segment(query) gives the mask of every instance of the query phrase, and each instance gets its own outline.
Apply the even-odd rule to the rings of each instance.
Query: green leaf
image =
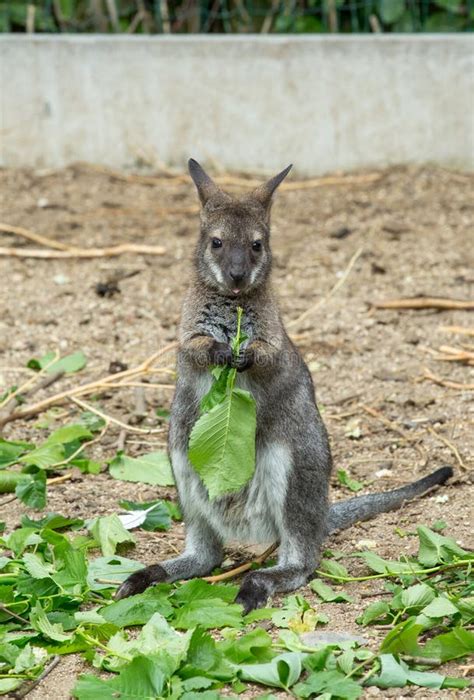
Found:
[[[435,532],[424,526],[419,526],[417,529],[420,545],[418,555],[418,559],[420,563],[427,567],[433,567],[440,563],[450,562],[457,558],[474,558],[474,555],[470,554],[457,545],[453,539],[446,537]]]
[[[143,564],[127,558],[116,555],[112,557],[100,557],[88,563],[87,584],[92,591],[99,591],[119,585],[131,574],[143,568]],[[107,583],[111,581],[114,583]]]
[[[55,354],[54,352],[50,352],[40,358],[32,358],[27,364],[28,368],[38,371],[47,368],[47,373],[54,373],[58,372],[73,373],[83,369],[87,363],[87,359],[82,351],[79,351],[54,361]]]
[[[336,561],[332,559],[324,559],[321,563],[321,569],[332,575],[342,579],[349,577],[347,569],[342,565]]]
[[[104,681],[92,675],[81,675],[72,692],[73,696],[79,700],[119,700],[154,700],[159,697],[163,697],[165,684],[167,676],[160,666],[156,659],[137,656],[115,677],[110,680]]]
[[[47,513],[44,517],[37,520],[32,519],[27,515],[23,515],[21,519],[21,525],[24,527],[31,527],[40,530],[44,528],[55,530],[61,530],[66,528],[75,529],[83,526],[84,521],[78,518],[69,518],[56,513]]]
[[[114,514],[109,516],[100,517],[91,522],[88,528],[100,546],[103,554],[106,557],[114,554],[119,543],[135,543],[134,537],[124,528],[117,515]]]
[[[158,612],[165,617],[170,617],[173,611],[173,608],[167,597],[168,593],[168,587],[153,586],[142,593],[113,603],[100,609],[99,612],[107,622],[111,623],[120,628],[135,625],[143,625],[150,620],[154,613]]]
[[[49,578],[54,568],[51,564],[45,563],[37,554],[31,553],[25,553],[23,556],[23,561],[25,568],[32,577],[38,579]]]
[[[345,486],[354,493],[360,490],[364,487],[364,484],[361,482],[351,478],[346,471],[341,469],[342,470],[338,470],[337,475],[339,483]]]
[[[252,477],[255,467],[256,402],[249,392],[238,389],[232,389],[223,402],[217,405],[198,419],[191,432],[188,455],[191,463],[201,478],[209,493],[209,498],[212,499],[224,494],[239,491]]]
[[[2,471],[0,474],[0,493],[9,493],[14,492],[17,486],[21,483],[27,483],[32,481],[32,475],[18,472],[16,471]]]
[[[236,664],[261,662],[270,660],[272,653],[271,649],[272,639],[269,634],[260,628],[257,628],[236,639],[230,639],[221,644],[220,648],[224,653],[227,659]]]
[[[16,486],[15,491],[18,498],[29,507],[37,510],[44,508],[46,504],[46,476],[45,472],[40,470],[28,481],[22,481]]]
[[[26,466],[35,466],[43,470],[61,462],[65,459],[65,450],[63,444],[51,444],[46,443],[34,449],[19,459],[18,462]]]
[[[177,610],[174,625],[179,629],[192,629],[198,625],[205,629],[218,629],[224,627],[234,627],[238,628],[242,626],[242,607],[237,604],[230,604],[218,598],[213,598],[209,599],[201,599],[193,600],[186,604],[181,608]]]
[[[109,471],[114,478],[126,481],[145,483],[153,485],[166,486],[173,485],[174,482],[168,457],[166,453],[162,451],[156,451],[138,458],[134,458],[128,457],[120,453],[110,462]]]
[[[418,654],[428,658],[436,658],[444,662],[463,657],[474,652],[474,634],[462,627],[457,627],[447,633],[439,635],[429,640]]]
[[[213,369],[211,373],[213,374],[214,380],[207,394],[201,399],[200,408],[202,413],[206,413],[216,406],[224,401],[227,393],[227,388],[229,381],[231,371],[232,371],[230,367],[224,367],[218,366]]]
[[[392,602],[392,607],[395,609],[401,609],[420,608],[429,604],[435,597],[435,591],[426,584],[420,583],[408,587],[402,590],[399,595],[395,596]]]
[[[391,24],[399,19],[403,15],[405,8],[405,0],[379,0],[379,11],[382,22],[386,24]]]
[[[416,569],[415,564],[390,560],[385,560],[374,552],[369,551],[365,551],[356,556],[358,556],[363,559],[370,569],[375,572],[380,574],[401,573],[409,574]]]
[[[72,638],[71,635],[65,633],[61,623],[51,623],[48,618],[39,601],[37,601],[36,605],[32,610],[30,614],[30,620],[32,627],[42,633],[46,637],[55,641],[63,642]]]
[[[195,601],[216,598],[226,602],[233,602],[237,594],[239,589],[237,585],[224,584],[214,585],[201,579],[194,579],[181,584],[174,592],[172,598],[174,604],[183,605]]]
[[[33,449],[33,446],[24,442],[20,442],[8,441],[0,438],[0,469],[2,469],[16,463],[19,457],[29,450]]]
[[[51,433],[43,445],[56,445],[60,444],[62,445],[77,441],[91,440],[93,436],[90,430],[85,425],[79,424],[73,424],[68,426],[64,426]]]
[[[382,688],[387,688],[404,687],[407,683],[407,675],[405,670],[396,660],[392,654],[381,654],[379,658],[381,666],[381,670],[378,676],[372,679],[372,684]]]
[[[353,602],[351,598],[347,594],[342,591],[335,591],[329,586],[319,579],[313,579],[309,584],[310,588],[325,602]]]
[[[297,652],[287,652],[277,656],[269,662],[262,664],[244,664],[239,666],[239,676],[244,680],[259,683],[273,687],[279,687],[285,689],[289,689],[297,681],[301,674],[302,668],[301,663],[303,655]]]
[[[380,647],[381,652],[399,653],[403,653],[411,655],[419,655],[418,637],[420,633],[424,628],[424,625],[418,624],[413,616],[405,621],[397,625],[387,634]]]
[[[362,687],[351,678],[348,678],[343,674],[335,670],[313,672],[304,682],[296,684],[293,690],[297,696],[304,698],[322,697],[333,698],[339,698],[345,700],[355,700],[361,696],[363,692]]]
[[[421,614],[427,617],[434,618],[438,618],[449,617],[459,613],[458,608],[447,598],[443,596],[438,596],[431,601],[426,607],[422,609]]]
[[[366,608],[361,616],[357,618],[357,622],[365,626],[376,620],[383,618],[390,612],[390,607],[388,603],[384,601],[379,600],[372,603]]]

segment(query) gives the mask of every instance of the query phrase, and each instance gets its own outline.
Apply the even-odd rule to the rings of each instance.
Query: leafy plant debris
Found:
[[[212,370],[214,380],[210,390],[203,398],[201,404],[202,414],[193,427],[190,438],[188,455],[191,463],[207,488],[210,499],[240,490],[253,476],[255,465],[256,403],[250,392],[235,387],[237,369],[228,367],[217,367]],[[247,339],[241,330],[241,322],[243,311],[239,306],[237,317],[237,331],[231,345],[234,357],[238,357],[243,342]]]
[[[390,627],[378,650],[369,649],[361,638],[351,635],[329,636],[307,635],[318,625],[329,621],[300,595],[291,595],[281,608],[260,610],[244,617],[241,606],[233,602],[239,586],[227,584],[214,585],[198,579],[176,584],[158,584],[143,593],[115,602],[112,593],[122,580],[141,565],[116,554],[116,549],[133,540],[116,515],[98,518],[84,529],[83,521],[52,513],[37,520],[24,517],[20,527],[0,538],[3,551],[0,560],[0,694],[6,694],[39,677],[53,657],[80,652],[93,668],[78,679],[72,694],[79,700],[92,700],[100,696],[115,698],[165,698],[220,697],[219,690],[227,685],[239,693],[249,683],[282,689],[300,698],[320,696],[350,700],[361,696],[365,687],[400,688],[412,685],[435,689],[469,687],[469,679],[449,677],[441,672],[442,663],[474,653],[474,636],[469,628],[474,620],[474,554],[461,548],[452,540],[424,527],[418,528],[419,549],[417,556],[389,562],[370,551],[361,554],[368,572],[365,576],[351,577],[344,565],[325,566],[334,559],[327,559],[311,585],[323,601],[352,602],[342,588],[345,581],[383,579],[390,595],[369,605],[357,621],[365,627],[381,621]],[[255,625],[255,621],[268,618],[279,632],[277,637]],[[322,581],[323,577],[337,586],[337,591]],[[149,504],[137,512],[151,513]],[[221,630],[218,639],[210,631]],[[99,678],[92,669],[103,671]],[[104,555],[97,557],[98,546]],[[137,504],[124,502],[135,509]]]

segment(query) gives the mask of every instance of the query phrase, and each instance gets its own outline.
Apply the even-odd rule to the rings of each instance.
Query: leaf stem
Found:
[[[384,578],[400,578],[404,576],[410,576],[423,575],[465,566],[473,563],[473,559],[469,559],[465,560],[460,560],[456,562],[441,564],[432,568],[402,572],[388,572],[383,573],[356,577],[349,577],[334,575],[319,569],[314,573],[320,576],[344,583],[351,582],[355,582],[373,580]]]

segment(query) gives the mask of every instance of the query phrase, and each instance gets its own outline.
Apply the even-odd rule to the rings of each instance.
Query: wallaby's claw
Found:
[[[152,565],[138,571],[129,576],[121,585],[115,593],[115,599],[118,600],[144,592],[149,587],[152,585],[166,580],[166,571],[161,565]]]

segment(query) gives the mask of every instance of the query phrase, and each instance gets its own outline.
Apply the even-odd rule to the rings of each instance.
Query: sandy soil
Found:
[[[437,361],[430,351],[442,345],[474,345],[473,337],[446,333],[444,326],[474,327],[473,314],[466,311],[374,311],[371,301],[421,294],[470,299],[474,298],[473,180],[466,175],[431,167],[382,170],[375,182],[282,192],[275,203],[273,216],[274,280],[285,320],[290,323],[330,291],[359,247],[363,249],[344,285],[305,320],[291,328],[315,378],[318,399],[330,433],[336,469],[343,468],[365,484],[366,491],[392,488],[445,464],[453,464],[457,475],[446,487],[395,512],[332,537],[327,546],[350,553],[365,540],[385,557],[416,552],[415,525],[443,519],[449,524],[446,532],[464,546],[472,546],[474,423],[473,392],[439,386],[422,378],[424,367],[457,383],[474,383],[474,366]],[[127,241],[166,246],[162,257],[128,255],[113,259],[70,261],[0,258],[0,389],[25,380],[24,367],[29,359],[56,348],[64,354],[81,348],[88,357],[87,369],[34,396],[36,401],[60,389],[107,374],[112,361],[133,366],[175,337],[181,301],[190,271],[190,259],[197,233],[196,198],[191,184],[158,180],[155,186],[122,180],[86,167],[55,171],[0,171],[0,219],[75,246],[105,246]],[[119,498],[151,499],[174,491],[117,482],[104,473],[96,477],[75,475],[71,481],[50,488],[49,510],[87,518],[116,511]],[[29,696],[32,700],[67,699],[78,673],[86,668],[79,657],[64,657],[58,667]],[[347,587],[356,602],[352,605],[324,605],[331,631],[360,631],[354,620],[381,587],[370,584]],[[132,556],[150,564],[182,548],[183,526],[177,523],[169,533],[137,533],[138,544]],[[66,405],[57,419],[47,413],[48,429],[39,418],[9,423],[4,430],[4,438],[38,440],[77,408]],[[133,388],[101,394],[99,404],[106,412],[126,422],[136,420]],[[163,426],[154,410],[169,407],[172,391],[154,388],[147,391],[147,415],[141,427]],[[126,452],[135,456],[160,447],[163,437],[127,433]],[[91,456],[104,463],[115,454],[120,428],[112,427],[101,442],[90,449]],[[120,293],[100,298],[95,285],[134,271],[138,273],[119,282]],[[1,519],[15,527],[26,508],[15,501],[2,506]],[[426,690],[384,691],[383,697],[433,697]],[[17,237],[0,233],[0,245],[32,245]],[[333,478],[333,499],[346,498],[351,494]],[[362,633],[376,645],[386,631],[371,629]],[[436,691],[436,698],[467,696],[469,692]],[[393,427],[366,412],[362,406],[376,409]],[[242,697],[253,697],[263,691],[255,689]],[[314,595],[306,588],[302,593],[314,602]],[[352,572],[361,567],[349,559]],[[366,696],[383,694],[374,688]]]

